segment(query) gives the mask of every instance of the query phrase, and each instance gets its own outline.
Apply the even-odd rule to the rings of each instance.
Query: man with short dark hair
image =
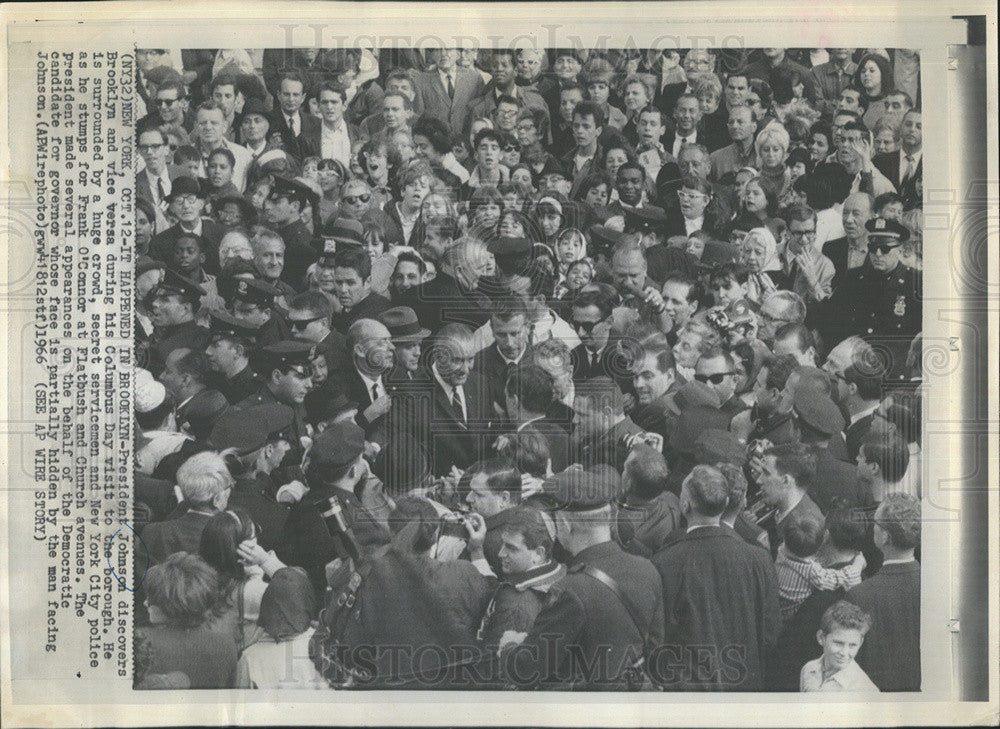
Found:
[[[346,247],[336,253],[334,258],[335,280],[335,291],[342,310],[333,316],[334,329],[346,335],[349,328],[354,322],[362,318],[377,319],[379,314],[392,306],[389,300],[371,290],[371,258],[364,249]]]
[[[747,405],[736,393],[737,373],[735,367],[735,360],[730,352],[722,348],[713,348],[703,353],[696,362],[694,379],[709,386],[717,395],[723,412],[731,417],[746,409]]]
[[[777,579],[773,565],[765,552],[747,544],[731,528],[720,525],[720,517],[728,505],[729,487],[726,480],[716,468],[699,464],[683,482],[680,505],[687,522],[687,534],[651,557],[663,581],[665,620],[664,643],[672,649],[663,653],[650,666],[653,680],[667,690],[759,691],[763,689],[765,663],[777,639],[780,626]],[[728,666],[728,651],[739,657],[739,666]]]
[[[320,115],[320,125],[305,133],[302,140],[303,152],[309,156],[316,156],[322,159],[334,159],[340,161],[346,168],[350,168],[353,146],[360,137],[360,133],[355,126],[349,124],[344,115],[347,109],[347,93],[345,88],[339,84],[329,81],[322,84],[317,93]]]
[[[302,110],[306,97],[306,85],[304,76],[297,70],[292,69],[282,73],[280,77],[277,96],[277,105],[269,115],[271,133],[280,135],[282,146],[289,154],[301,160],[308,156],[304,140],[308,137],[312,137],[321,124],[320,120]]]
[[[516,106],[515,114],[520,110],[529,107],[547,110],[545,102],[537,90],[516,84],[514,51],[508,48],[499,48],[492,51],[491,68],[492,78],[483,91],[483,95],[470,106],[468,119],[490,118],[498,108],[502,99],[506,97],[512,100]]]
[[[572,114],[572,134],[575,146],[561,158],[564,167],[571,171],[573,181],[570,197],[574,197],[583,181],[593,171],[601,168],[604,163],[604,151],[598,140],[603,131],[606,119],[603,111],[600,106],[590,101],[582,101],[574,107]]]
[[[602,465],[609,465],[620,473],[635,440],[643,431],[624,411],[625,401],[621,389],[609,376],[596,377],[577,387],[574,405],[576,411],[574,441],[578,449],[574,455],[579,455],[575,459],[587,469]]]
[[[628,552],[649,558],[665,546],[669,537],[682,523],[680,504],[677,495],[666,489],[669,470],[664,454],[642,443],[633,448],[626,460],[622,477],[624,496],[619,502],[615,535],[617,542]]]
[[[886,498],[875,512],[874,536],[876,545],[884,555],[883,567],[874,575],[849,591],[846,598],[871,615],[879,628],[870,634],[857,654],[858,664],[882,692],[917,691],[921,690],[920,627],[920,565],[915,558],[915,550],[920,546],[921,528],[921,506],[919,500],[909,495],[895,494]]]
[[[569,445],[568,433],[564,426],[548,419],[547,414],[554,398],[554,391],[551,377],[541,368],[536,365],[523,363],[511,369],[504,385],[505,412],[514,428],[514,432],[518,433],[529,427],[540,434],[546,441],[551,458],[551,467],[554,472],[560,472],[566,468]]]
[[[823,514],[807,493],[815,474],[817,457],[811,447],[800,443],[788,443],[774,446],[766,451],[760,465],[758,481],[763,502],[774,510],[773,518],[769,518],[766,524],[773,555],[783,541],[784,528],[790,523],[792,518],[811,517],[823,522]]]
[[[667,441],[673,426],[674,417],[670,406],[672,396],[678,386],[677,376],[673,354],[669,348],[659,350],[651,348],[643,350],[640,356],[635,359],[633,367],[636,403],[629,413],[634,422],[645,431],[659,434]]]

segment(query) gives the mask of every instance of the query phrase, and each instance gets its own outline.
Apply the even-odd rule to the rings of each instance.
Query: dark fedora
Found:
[[[389,330],[393,342],[410,342],[421,341],[430,335],[430,330],[421,326],[413,309],[403,306],[387,309],[378,316],[378,320]]]

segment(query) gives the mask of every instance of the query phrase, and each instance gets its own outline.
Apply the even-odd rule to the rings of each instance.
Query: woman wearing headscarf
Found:
[[[262,597],[257,624],[263,633],[260,640],[245,650],[237,666],[236,688],[276,689],[280,688],[303,689],[329,688],[309,657],[309,643],[315,631],[311,621],[316,611],[316,597],[307,575],[301,568],[293,567],[280,570],[273,576]]]
[[[765,297],[778,289],[790,289],[788,277],[784,272],[775,237],[767,227],[760,227],[750,230],[742,244],[742,261],[750,273],[747,282],[747,299],[758,305],[762,303]]]

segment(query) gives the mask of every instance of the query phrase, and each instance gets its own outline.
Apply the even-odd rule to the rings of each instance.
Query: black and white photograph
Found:
[[[187,37],[144,27],[113,49],[19,51],[25,94],[13,88],[34,167],[23,179],[24,252],[35,256],[12,336],[33,374],[5,376],[12,414],[10,573],[3,604],[22,626],[35,624],[17,600],[16,574],[38,594],[37,645],[27,648],[11,626],[4,661],[63,651],[61,682],[107,676],[126,702],[179,710],[217,695],[223,723],[228,703],[396,702],[406,723],[409,698],[495,702],[502,715],[455,714],[461,723],[560,723],[529,708],[537,700],[576,704],[576,722],[616,721],[608,706],[646,706],[621,721],[664,724],[654,701],[769,701],[772,723],[786,701],[831,723],[865,723],[862,707],[891,701],[996,702],[995,529],[996,380],[995,284],[996,164],[983,159],[996,119],[996,62],[982,53],[996,18],[952,17],[948,59],[910,26],[783,33],[705,34],[670,26],[665,2],[663,36],[650,41],[651,16],[614,17],[639,3],[607,4],[608,18],[635,30],[598,36],[588,7],[532,36],[488,32],[488,9],[475,5],[483,32],[455,21],[417,39],[387,34],[374,12],[354,35],[288,16],[283,45],[207,20]],[[59,643],[76,629],[80,667]],[[871,714],[871,725],[901,722],[889,711]],[[114,723],[174,721],[121,714]],[[960,156],[952,139],[979,135]],[[588,719],[587,701],[610,702]]]

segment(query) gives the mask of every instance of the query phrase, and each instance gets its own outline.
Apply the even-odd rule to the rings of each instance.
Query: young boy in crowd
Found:
[[[212,203],[223,198],[232,195],[240,195],[239,191],[232,182],[235,158],[231,150],[220,148],[211,152],[208,158],[207,167],[207,194]]]
[[[824,541],[826,530],[823,522],[813,517],[805,516],[793,520],[786,528],[783,543],[780,547],[774,563],[778,577],[779,598],[782,620],[786,622],[793,617],[801,604],[815,590],[849,589],[860,583],[862,571],[866,565],[865,558],[857,551],[850,562],[836,569],[824,568],[815,557]]]
[[[854,660],[871,625],[871,617],[855,605],[845,601],[839,601],[826,610],[821,620],[821,625],[816,637],[823,650],[823,655],[805,664],[800,672],[800,691],[836,691],[878,693],[879,689]]]
[[[198,179],[200,175],[201,155],[194,146],[186,145],[178,148],[174,154],[174,164],[182,169],[182,174],[193,178]]]

